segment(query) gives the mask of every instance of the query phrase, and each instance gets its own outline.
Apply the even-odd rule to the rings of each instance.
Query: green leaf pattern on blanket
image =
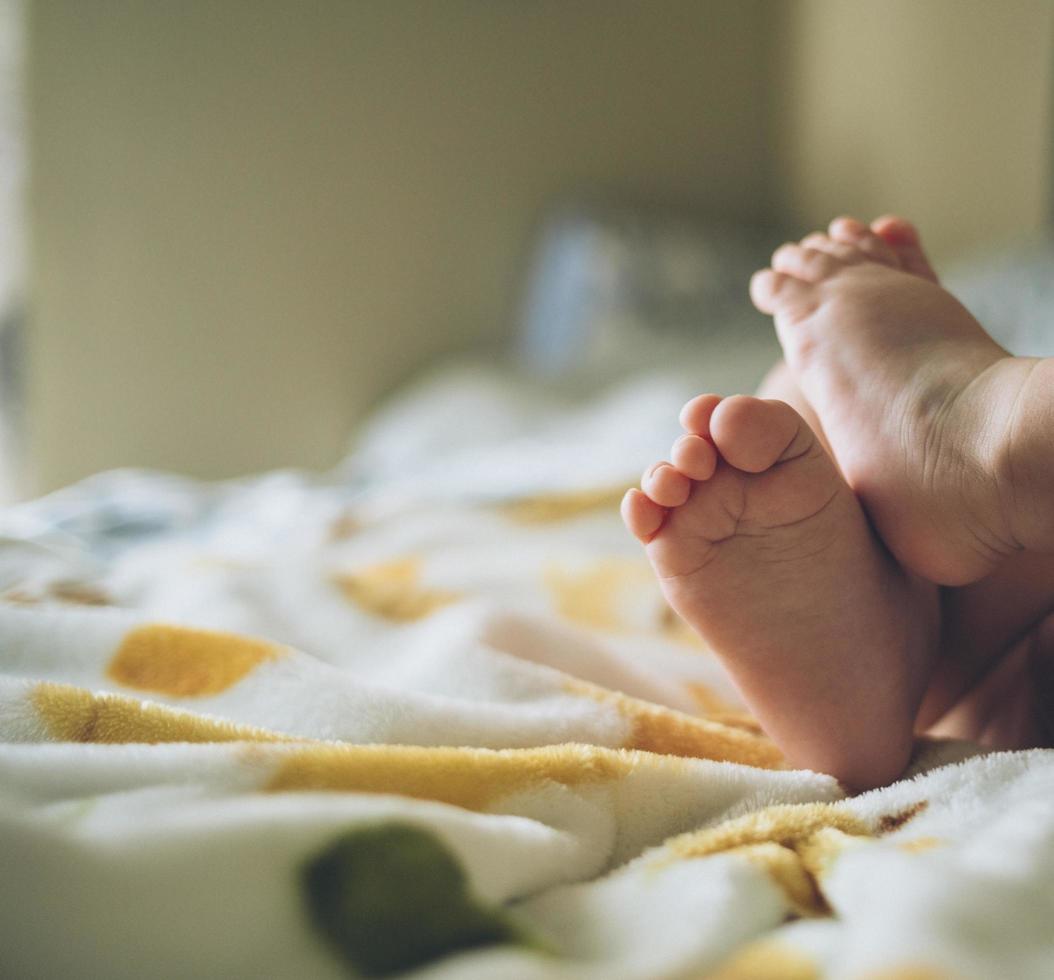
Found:
[[[301,883],[313,924],[342,958],[362,976],[381,977],[424,965],[443,956],[468,949],[499,944],[535,945],[500,911],[486,907],[469,890],[466,875],[455,855],[431,833],[409,824],[389,822],[346,832],[303,868]]]

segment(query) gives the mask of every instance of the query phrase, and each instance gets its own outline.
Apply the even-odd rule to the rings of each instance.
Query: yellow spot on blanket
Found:
[[[818,980],[823,975],[815,962],[803,953],[784,944],[771,940],[762,940],[740,950],[715,971],[706,976],[706,980]]]
[[[543,580],[557,612],[568,620],[582,626],[615,632],[629,631],[657,636],[671,642],[706,651],[707,647],[694,631],[675,614],[662,597],[653,573],[644,561],[609,557],[584,566],[569,568],[554,564],[544,570]]]
[[[586,627],[612,631],[618,631],[648,625],[646,617],[634,616],[634,608],[641,609],[641,596],[647,605],[654,605],[648,601],[655,592],[655,579],[643,563],[617,559],[608,559],[594,563],[582,570],[569,570],[555,565],[545,570],[544,581],[558,613],[570,621]]]
[[[96,694],[78,687],[42,682],[32,689],[30,700],[49,737],[56,741],[88,743],[140,743],[257,741],[262,742],[290,741],[287,737],[249,726],[239,725],[157,705],[147,704],[126,696],[110,694]]]
[[[760,732],[760,726],[744,713],[734,711],[729,702],[713,691],[711,687],[700,682],[686,682],[685,687],[696,702],[701,713],[709,716],[722,715],[722,723],[731,724],[727,719],[733,716],[745,722],[750,722],[756,731]],[[745,727],[741,723],[738,727]]]
[[[0,600],[16,604],[33,605],[51,601],[88,606],[104,606],[112,603],[110,596],[98,587],[90,584],[73,581],[57,581],[49,584],[45,587],[36,589],[16,588],[9,590],[0,595]]]
[[[925,836],[901,842],[897,846],[903,851],[909,853],[920,853],[944,846],[944,842],[942,839],[930,836]]]
[[[598,512],[608,511],[614,516],[627,487],[621,485],[616,488],[604,488],[535,495],[501,505],[500,510],[510,520],[524,524],[554,523]]]
[[[318,746],[281,753],[282,760],[265,790],[271,792],[302,791],[331,791],[391,794],[441,802],[475,811],[485,811],[503,797],[550,783],[573,787],[585,784],[598,784],[620,778],[639,765],[664,765],[670,762],[631,753],[578,744],[571,744],[530,749],[498,750],[441,747],[435,748],[377,745],[355,746]]]
[[[878,817],[869,823],[851,812],[844,803],[787,804],[769,807],[705,830],[682,835],[667,842],[664,856],[658,859],[659,865],[673,859],[694,859],[720,853],[735,852],[760,865],[783,891],[790,905],[799,916],[828,915],[829,910],[821,888],[822,880],[836,861],[847,849],[866,845],[878,837],[897,830],[927,807],[926,801],[921,801],[896,814]],[[909,850],[925,850],[931,839],[919,838],[918,846],[902,845]]]
[[[261,664],[284,656],[283,648],[265,642],[236,635],[168,626],[150,625],[134,629],[128,633],[106,671],[108,678],[123,686],[178,697],[206,697],[225,691]]]
[[[775,842],[785,846],[796,847],[820,831],[831,827],[845,834],[871,836],[869,829],[863,820],[838,803],[778,804],[710,828],[682,835],[668,842],[670,848],[679,858],[695,858],[726,851],[746,845]]]
[[[57,600],[79,605],[98,606],[103,606],[111,604],[111,600],[107,593],[96,586],[85,583],[71,582],[56,582],[51,587],[51,594]]]
[[[872,831],[864,821],[839,804],[811,803],[773,806],[705,830],[682,835],[668,842],[666,849],[674,858],[693,859],[720,853],[737,852],[762,866],[772,879],[783,891],[791,907],[800,915],[824,915],[829,911],[818,882],[845,849],[864,843],[872,837]]]
[[[775,842],[767,842],[742,846],[734,850],[752,863],[760,867],[783,892],[788,902],[798,915],[811,916],[821,914],[827,910],[826,902],[814,878],[799,855],[792,849]]]
[[[740,711],[729,711],[727,712],[718,712],[708,716],[709,720],[716,722],[729,727],[749,732],[759,736],[764,735],[764,731],[759,722],[750,714]]]
[[[334,575],[333,580],[347,598],[367,612],[392,621],[412,621],[424,618],[439,609],[460,599],[460,593],[425,588],[420,585],[421,561],[416,557],[409,557],[375,565],[353,573]]]
[[[631,729],[623,747],[659,754],[733,762],[768,769],[784,768],[784,758],[779,749],[765,736],[740,728],[725,725],[710,719],[695,717],[578,680],[565,682],[565,689],[570,693],[613,706],[629,724]]]
[[[927,800],[921,800],[897,813],[882,816],[879,821],[879,828],[882,833],[889,833],[899,829],[926,810],[929,804]]]

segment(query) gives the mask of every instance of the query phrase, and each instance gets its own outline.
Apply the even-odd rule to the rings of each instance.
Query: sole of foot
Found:
[[[787,403],[744,396],[702,395],[687,404],[680,417],[686,432],[674,445],[669,460],[646,471],[640,489],[627,492],[622,513],[628,528],[641,540],[669,603],[718,655],[759,720],[793,764],[830,773],[855,790],[885,784],[901,773],[911,753],[913,721],[928,675],[935,617],[930,591],[918,589],[875,540],[858,501],[808,425]]]

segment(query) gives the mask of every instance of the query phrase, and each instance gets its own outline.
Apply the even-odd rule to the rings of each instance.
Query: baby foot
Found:
[[[750,291],[757,308],[773,315],[787,362],[818,418],[846,480],[861,499],[884,542],[903,564],[930,580],[953,586],[980,579],[1033,534],[1027,516],[1042,510],[1041,491],[1007,479],[1016,454],[1013,440],[1018,418],[1018,399],[1034,362],[1010,357],[936,280],[911,224],[893,217],[878,220],[871,229],[852,219],[837,219],[827,236],[814,235],[776,251],[770,268],[755,274]]]
[[[887,215],[873,221],[870,227],[851,217],[840,217],[831,222],[827,234],[816,232],[801,240],[801,245],[827,250],[831,242],[855,246],[872,260],[900,269],[935,283],[939,280],[922,248],[917,231],[911,223],[897,216]],[[758,397],[773,398],[785,401],[795,409],[819,438],[829,453],[834,455],[819,419],[784,361],[779,361],[760,384]]]
[[[934,283],[938,283],[938,277],[922,247],[918,233],[913,224],[897,216],[887,215],[873,221],[869,226],[852,217],[844,216],[835,219],[830,223],[827,234],[815,233],[802,240],[801,245],[823,247],[827,241],[853,246],[871,260],[909,273]]]
[[[923,249],[918,232],[912,223],[898,216],[887,215],[874,220],[869,228],[855,219],[843,217],[832,222],[831,233],[834,238],[851,244],[874,235],[880,239],[893,253],[904,271],[935,283],[940,281]]]
[[[929,672],[934,630],[933,589],[919,588],[878,545],[857,500],[804,420],[786,403],[741,396],[726,399],[706,394],[687,403],[680,418],[688,433],[675,443],[670,459],[647,470],[640,489],[627,492],[622,514],[630,530],[642,541],[669,603],[721,658],[760,722],[793,763],[831,773],[857,790],[886,783],[901,773],[911,753],[913,721]]]

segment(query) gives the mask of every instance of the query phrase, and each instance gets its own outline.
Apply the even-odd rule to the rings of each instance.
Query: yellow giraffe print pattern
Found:
[[[124,687],[176,697],[204,697],[216,695],[230,688],[263,663],[275,660],[285,655],[284,648],[259,640],[231,634],[161,625],[147,625],[130,630],[106,669],[106,677]]]
[[[346,598],[367,613],[395,622],[408,622],[422,619],[439,609],[460,600],[461,594],[450,591],[423,587],[419,584],[422,563],[420,558],[410,556],[374,565],[354,572],[334,575],[332,580]]]

